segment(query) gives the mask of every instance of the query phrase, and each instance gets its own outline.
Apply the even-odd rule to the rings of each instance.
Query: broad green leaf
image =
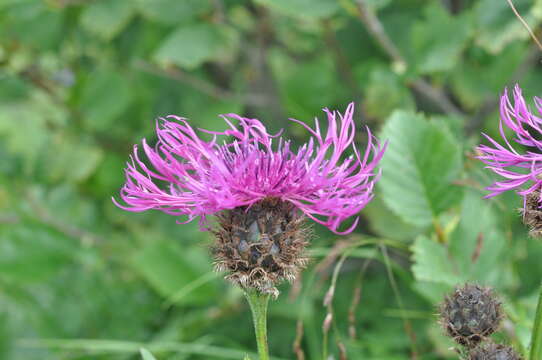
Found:
[[[139,12],[144,16],[156,22],[167,24],[177,24],[191,20],[200,15],[212,9],[212,1],[208,0],[136,0]]]
[[[389,209],[382,200],[382,197],[376,196],[367,206],[363,211],[364,216],[368,217],[370,229],[377,234],[385,238],[401,240],[411,240],[421,233],[422,229],[406,223]]]
[[[202,23],[198,24],[182,25],[166,38],[155,53],[154,58],[160,63],[165,64],[172,63],[185,68],[192,69],[197,67],[204,62],[212,59],[218,56],[224,44],[224,34],[222,34],[219,27],[210,24]]]
[[[190,287],[194,280],[211,271],[211,260],[203,253],[202,249],[195,247],[184,249],[173,239],[167,241],[160,241],[154,242],[138,251],[132,259],[134,270],[142,276],[161,295],[168,298],[172,297],[184,288],[188,287],[192,290],[187,293],[183,293],[183,297],[178,302],[185,304],[204,304],[212,300],[216,294],[214,283],[207,282],[200,286],[196,287]]]
[[[103,131],[111,128],[115,119],[123,113],[131,103],[133,99],[133,89],[130,84],[128,79],[122,76],[118,71],[101,69],[103,70],[90,74],[85,83],[82,92],[81,105],[81,110],[84,116],[85,123],[90,129]]]
[[[89,31],[97,35],[105,40],[111,40],[122,31],[129,22],[135,13],[135,10],[133,1],[117,0],[98,0],[90,3],[84,10],[81,16],[81,25]]]
[[[460,269],[457,264],[451,261],[449,250],[442,245],[424,236],[419,236],[411,247],[414,264],[412,266],[412,270],[417,280],[430,282],[447,284],[452,286],[462,281],[463,279],[460,273]]]
[[[452,290],[456,284],[452,284],[440,282],[426,281],[416,278],[416,281],[412,283],[413,289],[422,296],[430,301],[431,303],[436,304],[441,302],[444,296]]]
[[[450,244],[450,250],[465,279],[481,281],[497,285],[502,276],[503,268],[498,264],[502,264],[502,257],[506,244],[506,239],[500,227],[499,221],[494,208],[488,201],[482,198],[483,192],[468,190],[464,196],[461,207],[461,221],[451,237]]]
[[[339,10],[339,2],[332,0],[255,0],[259,3],[284,14],[295,17],[313,19],[317,19],[331,16]]]
[[[431,223],[439,214],[455,204],[460,199],[462,190],[452,184],[458,177],[462,167],[461,147],[442,123],[429,122],[422,115],[401,111],[395,111],[388,119],[381,135],[381,140],[388,140],[388,148],[381,164],[383,170],[383,174],[379,184],[383,192],[383,197],[386,205],[405,221],[411,224],[422,227]]]
[[[423,73],[427,73],[451,70],[459,60],[461,52],[466,46],[472,32],[472,22],[468,13],[456,16],[450,15],[439,2],[434,2],[427,7],[425,12],[426,20],[415,24],[412,30],[412,40],[413,48],[411,53],[415,54],[415,61],[418,72]]]
[[[140,353],[141,355],[143,360],[156,360],[156,359],[147,349],[143,348],[140,349]]]
[[[487,200],[482,199],[482,194],[477,191],[469,190],[463,198],[460,221],[456,229],[451,235],[448,244],[441,244],[423,237],[418,238],[412,248],[414,265],[413,263],[412,270],[417,280],[422,282],[414,285],[417,291],[433,301],[438,299],[445,290],[465,281],[474,281],[499,287],[504,287],[506,283],[506,277],[503,267],[503,255],[506,243],[504,235],[500,229],[495,211]]]
[[[369,79],[369,83],[367,84],[365,96],[363,98],[366,112],[368,116],[379,118],[386,118],[396,109],[400,108],[404,110],[414,110],[414,100],[410,92],[395,73],[384,68],[377,68],[370,72]]]

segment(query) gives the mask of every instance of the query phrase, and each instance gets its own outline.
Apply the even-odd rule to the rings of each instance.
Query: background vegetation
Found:
[[[542,93],[541,55],[504,0],[24,0],[1,0],[0,11],[0,358],[9,360],[86,359],[139,359],[138,348],[143,344],[159,359],[240,359],[255,348],[248,309],[240,292],[213,274],[207,247],[212,238],[197,230],[197,224],[175,225],[175,218],[158,212],[135,214],[122,211],[111,204],[124,180],[122,169],[133,144],[145,137],[153,141],[153,118],[171,113],[189,117],[195,126],[218,130],[225,127],[217,113],[234,112],[261,118],[273,131],[285,126],[287,135],[302,143],[308,135],[301,127],[287,123],[288,116],[310,122],[325,107],[344,109],[347,103],[356,100],[358,124],[366,123],[390,142],[375,200],[362,214],[362,222],[351,236],[341,238],[316,225],[311,266],[294,286],[284,285],[279,299],[270,305],[270,352],[281,359],[322,359],[326,351],[336,359],[456,359],[450,340],[442,336],[434,317],[436,303],[457,283],[471,279],[497,288],[505,302],[508,319],[500,335],[519,349],[527,347],[541,271],[542,245],[529,237],[517,214],[522,201],[514,193],[483,201],[484,188],[494,180],[473,156],[482,131],[498,134],[498,98],[505,87],[520,82],[528,98]],[[542,1],[515,0],[518,10],[535,29],[542,22]],[[336,289],[331,302],[322,303],[332,281]],[[322,329],[323,320],[330,311],[334,319],[330,329]],[[365,133],[359,132],[360,146],[365,140]]]

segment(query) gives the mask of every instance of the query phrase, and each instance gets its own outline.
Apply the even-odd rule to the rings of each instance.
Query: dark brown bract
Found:
[[[520,360],[523,358],[517,354],[515,350],[511,347],[500,344],[496,344],[491,342],[489,343],[478,347],[470,351],[468,356],[468,360]]]
[[[532,237],[536,237],[538,238],[542,237],[542,209],[540,209],[540,198],[541,194],[539,190],[530,193],[526,196],[524,209],[522,209],[523,217],[523,223],[529,227],[529,233]]]
[[[245,288],[254,288],[263,293],[267,293],[277,296],[278,292],[276,285],[284,280],[293,281],[298,273],[306,264],[308,260],[305,256],[304,251],[309,231],[305,223],[305,215],[297,209],[293,204],[273,198],[269,198],[256,203],[249,207],[242,207],[224,211],[218,215],[219,228],[215,232],[217,241],[212,250],[215,258],[215,264],[218,271],[228,271],[227,279]]]
[[[503,316],[500,303],[493,292],[491,288],[481,286],[474,284],[467,284],[462,287],[458,287],[452,294],[446,297],[440,308],[440,321],[448,336],[452,337],[459,344],[470,348],[474,347],[498,329]]]

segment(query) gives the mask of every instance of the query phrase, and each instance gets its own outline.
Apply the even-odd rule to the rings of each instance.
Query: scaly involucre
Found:
[[[199,216],[201,229],[206,229],[206,216],[225,210],[253,204],[266,198],[276,198],[292,203],[310,218],[337,233],[350,233],[356,225],[358,219],[345,231],[339,232],[338,227],[346,219],[358,213],[372,199],[374,185],[381,174],[375,168],[385,152],[385,145],[380,145],[367,127],[368,141],[363,155],[354,146],[355,124],[353,119],[354,107],[352,102],[343,114],[325,109],[328,122],[328,131],[323,136],[317,119],[313,128],[295,119],[291,120],[302,125],[312,136],[308,143],[302,144],[295,153],[292,149],[290,141],[280,137],[280,133],[271,136],[260,121],[233,114],[221,115],[230,127],[221,133],[198,129],[202,133],[212,134],[210,142],[203,140],[190,125],[186,119],[171,115],[157,121],[156,130],[159,142],[152,148],[143,139],[142,146],[148,160],[148,165],[139,158],[137,144],[125,170],[126,182],[121,191],[121,197],[126,205],[116,204],[126,210],[139,212],[154,208],[172,215],[186,215],[188,222]],[[346,158],[341,157],[348,148],[353,153]],[[226,137],[223,142],[219,142],[219,137]]]
[[[526,199],[527,195],[542,189],[542,141],[536,139],[542,135],[542,118],[533,114],[524,100],[520,87],[516,85],[513,92],[513,103],[511,102],[506,88],[500,100],[500,134],[506,146],[502,145],[487,135],[483,134],[493,146],[480,145],[476,149],[483,154],[477,157],[487,165],[486,167],[505,179],[496,182],[487,188],[491,192],[485,197],[492,197],[509,190],[518,189],[518,193]],[[528,149],[519,151],[514,148],[505,134],[505,126],[513,131],[512,140],[516,143],[526,147]],[[534,101],[538,114],[542,113],[542,99],[535,97]]]

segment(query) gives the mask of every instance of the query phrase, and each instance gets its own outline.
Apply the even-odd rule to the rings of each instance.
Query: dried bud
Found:
[[[217,271],[228,271],[227,279],[245,288],[253,288],[263,293],[271,294],[276,297],[279,293],[275,286],[284,280],[293,281],[298,273],[307,263],[307,258],[303,255],[309,230],[304,225],[305,216],[289,202],[285,202],[275,198],[268,198],[256,203],[249,207],[239,207],[231,210],[227,210],[218,215],[219,228],[215,233],[217,241],[213,248]]]
[[[526,195],[524,208],[522,209],[523,217],[523,223],[529,227],[529,234],[533,237],[542,237],[542,209],[539,208],[542,204],[540,201],[541,197],[541,194],[539,190],[536,190]]]
[[[468,360],[521,360],[522,358],[516,352],[512,347],[507,346],[490,342],[482,346],[477,347],[469,352]]]
[[[458,287],[452,294],[446,297],[440,308],[440,321],[448,336],[452,337],[459,344],[467,347],[472,348],[479,344],[483,339],[497,330],[503,316],[500,303],[494,294],[491,288],[483,287],[473,284],[467,284],[460,288]]]

